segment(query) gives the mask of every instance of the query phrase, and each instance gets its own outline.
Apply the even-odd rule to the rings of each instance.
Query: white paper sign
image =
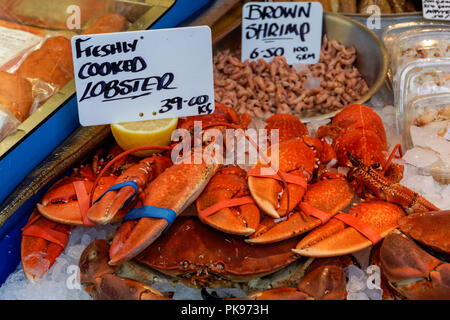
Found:
[[[72,38],[72,46],[77,92],[78,107],[80,123],[84,126],[198,115],[214,112],[214,98],[211,33],[210,28],[206,26],[155,30],[77,36]]]
[[[422,0],[423,10],[423,16],[425,19],[434,20],[450,20],[450,0]]]
[[[319,61],[322,38],[322,25],[323,9],[320,2],[250,2],[243,5],[242,20],[242,62],[247,59],[254,60],[261,58],[267,61],[271,61],[276,56],[284,56],[289,64],[314,64]]]

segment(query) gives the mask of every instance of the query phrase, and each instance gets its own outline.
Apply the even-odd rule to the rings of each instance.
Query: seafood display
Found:
[[[260,157],[254,166],[243,168],[203,160],[199,163],[173,161],[167,157],[173,145],[161,153],[142,159],[130,155],[134,150],[123,152],[116,145],[98,151],[71,174],[59,181],[44,195],[23,231],[22,248],[22,263],[25,274],[30,281],[38,282],[51,267],[68,242],[74,224],[86,227],[122,221],[115,234],[108,239],[94,241],[84,251],[80,259],[81,284],[94,299],[169,299],[171,295],[153,288],[158,277],[196,288],[238,288],[246,293],[248,299],[347,299],[345,268],[357,264],[349,255],[381,243],[377,264],[382,270],[385,291],[393,289],[397,297],[418,298],[438,297],[448,284],[438,276],[427,294],[409,293],[409,288],[398,288],[409,275],[395,269],[399,263],[414,265],[420,262],[390,252],[397,249],[390,239],[397,234],[405,234],[437,250],[447,252],[448,212],[442,211],[420,195],[399,184],[403,168],[390,161],[396,151],[388,158],[383,138],[385,133],[382,121],[369,107],[352,104],[338,113],[331,124],[319,128],[317,137],[312,137],[298,118],[288,114],[277,114],[267,119],[264,126],[268,131],[279,130],[280,141],[275,144],[268,144],[267,155],[270,160],[276,146],[279,153],[279,166],[269,175],[261,169],[273,169],[273,163],[262,162],[266,155],[260,150]],[[195,120],[205,119],[206,130],[246,129],[250,124],[248,116],[216,103],[214,114],[179,120],[178,126],[191,131]],[[336,142],[349,133],[362,128],[359,144]],[[335,173],[336,166],[347,166],[347,174]],[[439,273],[445,274],[446,262],[439,262]],[[183,160],[196,157],[193,151],[182,155]],[[442,228],[431,232],[434,218]],[[204,141],[203,151],[207,149],[212,142]],[[292,271],[287,276],[282,272],[289,267]],[[380,140],[370,138],[375,131]]]
[[[239,52],[222,51],[217,53],[214,58],[214,73],[215,99],[224,105],[230,107],[241,113],[247,113],[260,118],[266,118],[273,114],[284,113],[289,113],[301,118],[318,114],[322,114],[341,109],[345,106],[356,101],[369,91],[368,87],[355,65],[356,57],[356,51],[354,47],[346,47],[334,40],[329,41],[325,35],[323,39],[319,63],[312,65],[301,65],[291,66],[287,64],[284,57],[275,57],[270,63],[262,59],[252,62],[248,60],[241,62]]]
[[[239,24],[219,19],[227,28],[212,31],[214,96],[207,101],[215,104],[208,114],[166,119],[79,128],[22,181],[8,198],[0,212],[2,222],[14,221],[21,262],[4,283],[0,272],[0,297],[28,298],[24,291],[69,290],[66,298],[104,300],[169,300],[184,299],[223,300],[325,300],[450,300],[450,70],[448,24],[430,22],[398,24],[384,30],[385,48],[374,32],[342,15],[324,13],[319,63],[289,65],[283,56],[242,62],[236,39],[240,32]],[[124,15],[110,12],[108,0],[84,10],[81,32],[59,32],[63,18],[51,14],[28,15],[28,26],[13,21],[26,13],[27,6],[8,0],[0,10],[0,32],[0,48],[5,35],[20,34],[26,41],[4,56],[0,51],[0,141],[55,94],[64,93],[74,74],[70,36],[138,30],[143,8],[135,2]],[[325,12],[363,14],[377,5],[381,14],[397,14],[421,10],[420,3],[410,0],[320,0]],[[383,82],[390,64],[392,83]],[[47,18],[54,31],[41,29]],[[114,2],[115,12],[127,4]]]

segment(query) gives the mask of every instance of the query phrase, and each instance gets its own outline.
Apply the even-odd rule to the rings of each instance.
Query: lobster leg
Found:
[[[204,162],[200,164],[177,163],[167,169],[147,186],[143,193],[143,205],[171,209],[178,215],[197,199],[219,167],[218,162],[211,161],[208,163]],[[159,218],[150,218],[144,217],[137,220],[128,221],[121,224],[111,245],[110,252],[110,265],[117,265],[123,262],[131,259],[147,247],[155,240],[159,237],[168,225],[166,220]]]
[[[133,187],[129,186],[126,186],[117,191],[113,190],[108,192],[98,201],[94,203],[92,207],[90,207],[87,213],[89,220],[97,224],[107,224],[111,222],[124,205],[133,195],[135,191]],[[171,165],[171,159],[154,155],[140,161],[138,164],[132,166],[119,176],[114,184],[118,184],[129,181],[133,181],[137,184],[139,192],[153,179]]]
[[[395,203],[403,207],[408,213],[417,212],[421,212],[438,211],[439,209],[417,193],[397,183],[393,183],[370,167],[365,164],[348,153],[348,157],[353,166],[350,173],[350,177],[354,178],[361,182],[380,199],[393,203]]]

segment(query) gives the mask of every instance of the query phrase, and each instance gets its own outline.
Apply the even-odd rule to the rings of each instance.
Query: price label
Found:
[[[250,2],[243,5],[242,20],[242,62],[247,59],[254,60],[261,58],[269,62],[276,56],[284,56],[289,64],[314,64],[319,61],[322,38],[322,28],[323,8],[320,2]]]
[[[425,19],[434,20],[450,20],[450,0],[422,0],[423,16]]]
[[[214,99],[211,30],[208,26],[193,27],[77,36],[72,38],[72,46],[80,123],[84,126],[190,116],[214,113]]]

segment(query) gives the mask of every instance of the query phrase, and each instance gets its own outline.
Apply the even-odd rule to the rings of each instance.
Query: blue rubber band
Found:
[[[152,206],[140,206],[142,207],[135,208],[128,212],[128,213],[123,219],[123,221],[128,221],[137,219],[145,217],[156,218],[161,218],[167,221],[169,223],[163,232],[164,234],[171,225],[175,219],[176,215],[175,211],[171,209],[163,208]]]
[[[93,204],[94,204],[99,201],[102,197],[108,193],[108,192],[117,190],[122,188],[126,186],[130,186],[134,188],[134,192],[125,202],[122,206],[121,209],[123,209],[131,200],[138,191],[138,184],[133,180],[129,180],[131,181],[126,181],[112,186],[107,190],[98,198],[95,200]]]

